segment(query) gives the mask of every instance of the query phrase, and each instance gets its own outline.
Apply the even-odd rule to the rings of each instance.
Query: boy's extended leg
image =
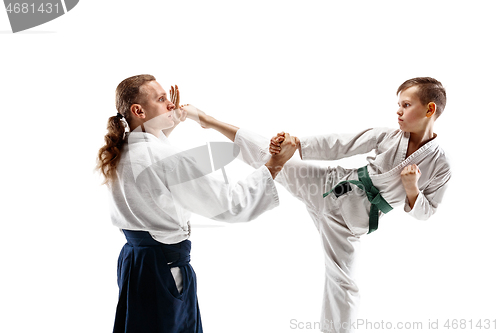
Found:
[[[322,315],[322,332],[350,332],[350,324],[355,321],[356,313],[359,297],[358,288],[354,279],[355,261],[359,246],[359,237],[355,236],[345,224],[337,206],[337,201],[330,196],[323,198],[323,194],[333,187],[337,183],[339,176],[336,169],[314,165],[301,160],[291,158],[275,179],[294,196],[304,203],[319,232],[325,256],[325,282]],[[244,129],[238,129],[234,142],[241,148],[240,158],[248,164],[256,168],[266,163],[272,155],[268,152],[269,140],[259,135]]]
[[[346,225],[343,220],[338,208],[332,207],[327,207],[325,211],[317,216],[313,217],[317,224],[325,257],[325,278],[322,313],[322,331],[327,332],[346,333],[351,331],[351,324],[356,321],[358,305],[359,305],[359,290],[355,281],[357,258],[360,248],[360,238],[354,235]]]

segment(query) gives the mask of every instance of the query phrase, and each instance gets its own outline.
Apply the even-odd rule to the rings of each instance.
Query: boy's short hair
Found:
[[[406,81],[399,87],[397,91],[397,96],[401,92],[409,88],[414,86],[418,86],[417,95],[423,105],[427,105],[428,103],[433,102],[436,104],[436,117],[440,116],[444,110],[446,103],[446,93],[445,89],[441,83],[435,79],[428,77],[417,77]]]

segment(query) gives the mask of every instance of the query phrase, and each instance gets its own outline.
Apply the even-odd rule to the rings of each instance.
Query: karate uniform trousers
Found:
[[[322,248],[325,255],[325,279],[321,326],[323,332],[348,332],[348,329],[342,329],[342,325],[348,328],[351,322],[355,320],[357,306],[359,302],[359,291],[354,279],[356,262],[356,254],[360,245],[360,237],[353,235],[341,216],[337,201],[330,198],[323,198],[323,194],[332,189],[344,175],[337,174],[336,168],[318,166],[300,160],[290,159],[278,175],[275,180],[283,186],[295,197],[304,203],[319,233]],[[241,156],[245,162],[254,167],[258,167],[269,159],[258,149],[269,142],[267,138],[256,142],[254,136],[250,142],[241,135],[234,141],[241,147]]]

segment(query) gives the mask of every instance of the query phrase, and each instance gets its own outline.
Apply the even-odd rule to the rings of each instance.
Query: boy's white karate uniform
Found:
[[[322,332],[349,332],[350,323],[355,322],[359,293],[354,277],[356,258],[356,250],[359,246],[360,236],[368,233],[370,204],[364,192],[359,190],[357,186],[352,186],[352,190],[337,198],[333,193],[324,198],[323,194],[329,191],[340,182],[346,180],[358,180],[357,169],[345,169],[341,167],[322,167],[299,160],[290,159],[275,179],[291,193],[304,203],[319,232],[325,255],[326,274],[322,315]],[[406,159],[406,155],[410,133],[384,128],[374,128],[355,134],[329,134],[300,138],[303,159],[327,160],[335,160],[359,154],[368,153],[375,148],[376,157],[368,157],[368,171],[374,186],[379,189],[382,196],[393,208],[404,205],[404,210],[414,217],[423,220],[429,218],[436,210],[442,198],[451,175],[449,165],[444,152],[438,145],[437,137],[431,140]],[[257,168],[266,163],[270,157],[269,150],[269,140],[247,130],[239,129],[234,142],[241,148],[241,158],[247,163]],[[420,191],[413,209],[409,207],[400,174],[403,168],[414,163],[421,169],[421,176],[418,183]]]

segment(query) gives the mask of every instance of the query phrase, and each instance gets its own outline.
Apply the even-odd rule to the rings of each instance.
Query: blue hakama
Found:
[[[203,333],[196,291],[196,275],[190,263],[191,241],[185,240],[176,244],[164,244],[154,240],[148,232],[123,230],[127,240],[121,251],[118,261],[118,271],[119,300],[117,307],[113,333]],[[183,286],[181,294],[177,289],[176,284],[171,272],[171,267],[179,267],[183,278]]]

